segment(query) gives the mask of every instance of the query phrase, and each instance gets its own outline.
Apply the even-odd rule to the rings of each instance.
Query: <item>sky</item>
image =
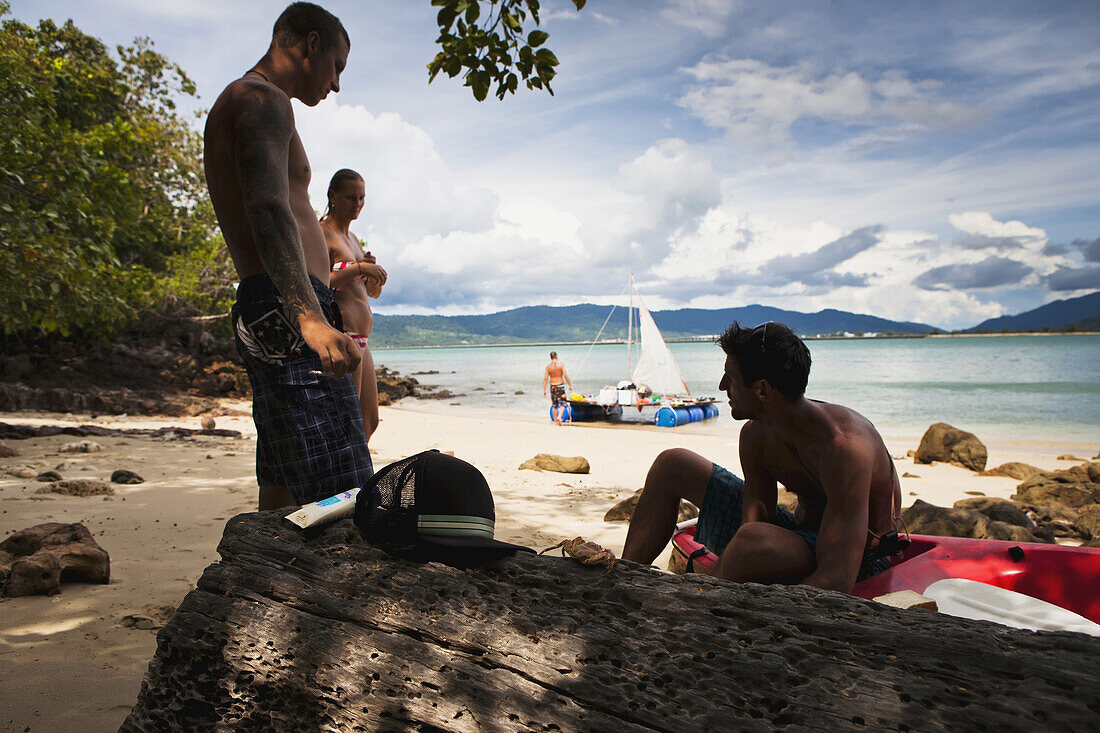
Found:
[[[366,178],[366,207],[352,228],[389,272],[389,281],[375,308],[378,313],[482,313],[535,304],[619,303],[631,272],[650,309],[735,307],[756,303],[805,312],[833,308],[954,329],[1100,289],[1100,2],[866,2],[702,0],[592,0],[578,13],[568,0],[542,0],[542,25],[560,62],[553,95],[521,89],[514,97],[477,103],[457,79],[426,80],[437,31],[431,0],[332,0],[320,3],[343,20],[353,43],[340,91],[313,109],[295,103],[296,123],[314,170],[310,196],[321,211],[330,174],[347,166]],[[145,35],[196,82],[200,98],[183,104],[201,129],[201,111],[264,53],[283,0],[13,0],[11,15],[26,22],[68,19],[114,47]]]

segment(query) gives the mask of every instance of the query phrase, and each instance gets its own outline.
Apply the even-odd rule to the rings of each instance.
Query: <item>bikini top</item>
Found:
[[[358,266],[358,263],[354,261],[340,261],[333,264],[332,271],[335,272],[352,267]],[[369,278],[364,274],[358,275],[359,279],[365,280]]]

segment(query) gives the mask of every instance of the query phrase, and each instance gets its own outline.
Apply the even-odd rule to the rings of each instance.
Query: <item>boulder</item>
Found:
[[[1083,458],[1070,454],[1064,454],[1058,456],[1056,460],[1074,461],[1079,462],[1087,461],[1088,459]]]
[[[1032,530],[1038,525],[1028,517],[1024,508],[1012,501],[990,497],[981,496],[955,501],[954,508],[980,512],[991,519],[1004,522]]]
[[[1031,505],[1061,504],[1073,508],[1079,508],[1088,504],[1100,503],[1100,464],[1090,463],[1082,466],[1076,466],[1066,470],[1047,472],[1030,477],[1018,485],[1013,499],[1019,502]]]
[[[631,521],[642,491],[640,488],[631,496],[617,503],[606,512],[602,520],[606,522]],[[698,517],[699,513],[698,508],[685,500],[681,500],[677,516],[677,523]]]
[[[933,505],[918,499],[913,505],[903,511],[902,516],[906,528],[912,533],[980,539],[990,539],[1020,542],[1044,542],[1042,538],[1022,527],[991,519],[980,512],[967,509],[946,508]]]
[[[985,469],[987,458],[987,449],[977,437],[971,433],[960,430],[946,423],[936,423],[929,427],[922,438],[914,457],[916,463],[930,463],[937,461],[955,463],[975,471],[981,471]]]
[[[61,592],[60,583],[68,581],[108,583],[110,574],[109,554],[95,542],[87,528],[81,523],[67,524],[51,522],[34,526],[15,533],[0,543],[0,589],[2,593],[11,596],[42,594],[52,595]]]
[[[31,467],[25,466],[19,466],[8,469],[6,473],[17,478],[31,479],[36,477],[37,471]]]
[[[566,457],[541,453],[519,465],[520,471],[525,469],[532,470],[549,471],[565,473],[587,474],[591,471],[588,461],[583,457]]]
[[[21,455],[17,450],[9,447],[5,445],[0,445],[0,458],[17,457]]]
[[[110,479],[112,483],[125,484],[137,484],[144,483],[144,479],[135,472],[124,469],[117,469],[112,474]]]
[[[982,471],[977,475],[986,476],[1003,476],[1023,480],[1035,475],[1046,473],[1046,470],[1025,463],[1017,462],[1008,462],[994,468]]]
[[[309,532],[298,531],[277,510],[232,518],[218,547],[222,560],[209,566],[157,637],[157,648],[122,731],[180,730],[539,731],[855,730],[1089,730],[1097,719],[1096,682],[1100,677],[1100,638],[1070,633],[1037,633],[922,611],[899,609],[805,586],[738,584],[704,576],[671,576],[631,562],[621,562],[610,572],[567,559],[523,553],[472,571],[397,559],[364,542],[349,519]]]
[[[108,483],[93,479],[71,479],[52,482],[47,486],[39,488],[35,493],[41,494],[54,493],[82,497],[102,495],[112,495],[116,492]]]
[[[1074,524],[1083,539],[1088,540],[1093,540],[1100,539],[1100,504],[1093,504],[1083,507]]]
[[[62,475],[55,470],[47,470],[36,475],[35,479],[40,482],[53,482],[62,480]]]

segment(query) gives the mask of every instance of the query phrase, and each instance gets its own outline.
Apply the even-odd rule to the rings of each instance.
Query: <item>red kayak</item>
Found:
[[[1094,622],[1100,623],[1100,549],[1043,544],[922,535],[911,535],[911,544],[898,556],[892,559],[893,567],[855,585],[852,595],[868,599],[905,589],[921,594],[934,582],[950,578],[976,581],[1039,599],[1076,613]],[[694,539],[695,527],[689,527],[674,535],[672,566],[684,568],[689,557],[695,567],[712,568],[717,557]]]

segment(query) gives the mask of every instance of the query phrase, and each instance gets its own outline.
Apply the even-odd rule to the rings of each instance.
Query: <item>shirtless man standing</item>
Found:
[[[664,450],[652,464],[628,532],[623,558],[649,564],[661,551],[671,536],[681,497],[701,507],[695,539],[720,556],[710,574],[739,582],[798,583],[850,593],[856,582],[890,567],[889,557],[879,553],[879,538],[893,531],[901,500],[899,479],[881,436],[867,419],[849,408],[804,398],[810,367],[810,354],[804,343],[783,324],[769,323],[747,330],[734,323],[718,340],[726,354],[725,370],[718,389],[726,391],[734,420],[748,420],[740,432],[739,449],[744,481],[701,455],[682,449]],[[777,482],[797,495],[799,503],[794,515],[777,505]]]
[[[339,19],[318,6],[305,2],[289,5],[275,23],[271,46],[255,66],[225,88],[209,112],[204,134],[204,163],[207,182],[219,224],[241,280],[232,314],[237,343],[253,386],[253,412],[257,430],[257,472],[260,510],[311,502],[364,484],[373,473],[354,386],[349,375],[360,365],[360,353],[353,340],[343,332],[331,290],[327,246],[307,193],[311,169],[294,124],[292,97],[311,107],[339,88],[339,78],[348,57],[351,42]]]
[[[562,425],[562,414],[564,410],[566,389],[565,382],[569,384],[569,389],[572,390],[571,382],[562,363],[558,361],[556,351],[551,351],[550,356],[551,361],[547,366],[544,373],[543,396],[546,396],[547,383],[549,383],[552,403],[552,416],[556,425]]]
[[[356,171],[342,168],[333,175],[327,191],[328,205],[321,222],[328,249],[331,268],[330,284],[336,290],[336,301],[340,309],[346,331],[361,349],[362,362],[352,375],[357,387],[365,431],[368,442],[377,428],[379,420],[378,407],[377,379],[368,341],[373,321],[369,298],[379,296],[387,278],[386,271],[378,265],[370,252],[364,252],[358,238],[349,231],[350,223],[359,216],[365,201],[365,181]]]

